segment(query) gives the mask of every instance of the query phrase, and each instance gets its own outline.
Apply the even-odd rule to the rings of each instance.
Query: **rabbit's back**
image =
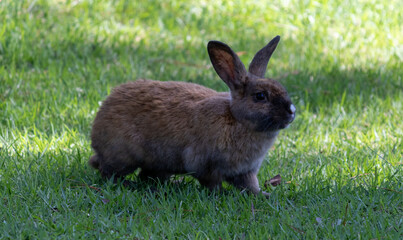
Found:
[[[189,125],[192,118],[188,116],[193,115],[199,102],[220,94],[213,90],[196,84],[183,82],[165,82],[141,79],[134,82],[123,84],[115,88],[107,99],[103,103],[101,108],[95,120],[94,125],[100,123],[102,128],[109,126],[117,126],[120,131],[128,132],[132,135],[141,132],[151,138],[163,134],[165,129],[179,125],[183,128]],[[172,129],[169,129],[169,133],[172,133]],[[156,129],[156,132],[151,131]]]

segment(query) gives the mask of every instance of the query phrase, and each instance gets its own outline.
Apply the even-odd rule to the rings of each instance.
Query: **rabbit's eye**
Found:
[[[266,94],[264,92],[260,92],[255,94],[255,99],[258,101],[262,101],[266,99]]]

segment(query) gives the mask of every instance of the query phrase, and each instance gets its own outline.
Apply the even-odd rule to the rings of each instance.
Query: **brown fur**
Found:
[[[260,65],[266,65],[277,44],[279,39],[275,38],[261,51],[263,55],[255,58],[250,65],[261,71],[248,73],[235,53],[225,44],[213,40],[208,46],[211,61],[218,74],[230,88],[230,93],[219,93],[211,89],[195,84],[183,82],[162,82],[142,79],[117,86],[103,103],[94,121],[91,138],[95,155],[91,157],[89,163],[106,177],[122,177],[141,167],[140,177],[144,179],[151,177],[164,180],[173,174],[189,173],[198,179],[200,183],[212,189],[221,186],[222,181],[226,181],[240,188],[246,188],[256,194],[261,190],[256,176],[267,151],[274,142],[279,130],[285,127],[294,119],[295,113],[290,111],[291,102],[284,88],[276,81],[263,78]],[[265,101],[258,100],[256,96],[260,91],[268,95]]]

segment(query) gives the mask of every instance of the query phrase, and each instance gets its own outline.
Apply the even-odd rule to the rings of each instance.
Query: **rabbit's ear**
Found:
[[[207,47],[209,56],[213,66],[215,70],[222,80],[228,85],[231,90],[235,90],[242,87],[246,77],[247,73],[245,68],[243,64],[237,55],[232,50],[229,46],[221,42],[217,41],[210,41]]]
[[[249,68],[249,72],[259,77],[264,77],[267,67],[267,65],[269,61],[272,54],[276,48],[278,43],[280,40],[280,36],[277,36],[271,40],[267,45],[257,52],[250,64]]]

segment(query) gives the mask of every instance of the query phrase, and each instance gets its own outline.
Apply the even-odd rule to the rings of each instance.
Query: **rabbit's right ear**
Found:
[[[251,63],[249,67],[249,72],[259,77],[264,78],[264,77],[268,63],[270,59],[280,40],[280,36],[277,36],[271,40],[268,44],[259,51],[256,54]]]
[[[237,55],[232,50],[229,46],[221,42],[217,41],[210,41],[207,47],[209,56],[212,64],[215,70],[222,80],[228,85],[231,90],[235,90],[241,88],[244,84],[246,78],[247,72],[243,64]]]

